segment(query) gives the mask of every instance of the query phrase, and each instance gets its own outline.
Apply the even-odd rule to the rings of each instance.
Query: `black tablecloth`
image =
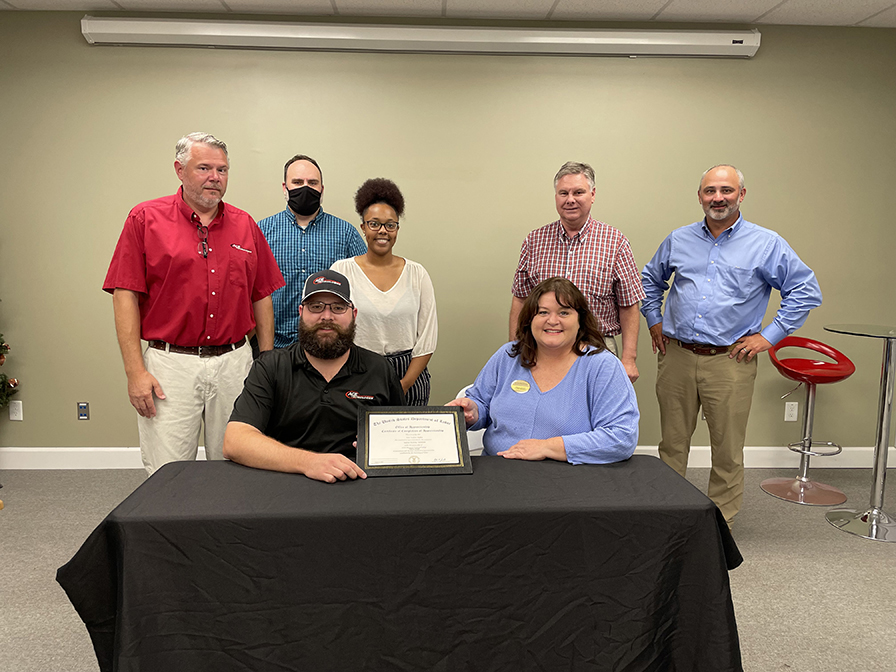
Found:
[[[726,570],[742,560],[716,507],[700,492],[655,458],[637,455],[627,462],[599,467],[475,457],[473,475],[379,478],[328,485],[299,476],[258,471],[227,462],[172,463],[160,469],[107,517],[56,576],[91,633],[102,671],[274,671],[661,670],[741,670],[740,651]]]

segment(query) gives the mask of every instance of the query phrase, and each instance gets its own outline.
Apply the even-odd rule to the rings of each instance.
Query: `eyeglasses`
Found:
[[[396,231],[399,227],[399,223],[392,221],[383,223],[375,221],[368,221],[363,223],[372,231],[376,232],[382,227],[388,232],[392,232]]]
[[[328,303],[322,302],[303,303],[306,309],[312,313],[317,314],[324,312],[325,308],[329,307],[331,312],[336,315],[346,314],[350,307],[347,303],[339,302]]]
[[[206,226],[197,224],[197,229],[200,239],[200,241],[197,250],[202,257],[207,259],[209,249],[207,241],[208,239],[208,227]]]

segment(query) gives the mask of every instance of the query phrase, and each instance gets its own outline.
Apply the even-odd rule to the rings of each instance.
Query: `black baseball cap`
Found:
[[[331,293],[341,297],[347,304],[352,305],[350,298],[350,288],[348,279],[338,272],[331,270],[324,270],[310,276],[305,282],[302,300],[303,303],[311,296],[318,293]]]

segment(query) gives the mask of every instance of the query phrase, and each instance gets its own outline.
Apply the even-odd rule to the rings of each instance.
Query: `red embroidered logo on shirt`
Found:
[[[245,252],[249,253],[249,254],[253,253],[252,250],[246,249],[235,243],[231,245],[232,248]]]
[[[349,391],[345,393],[346,398],[351,399],[369,400],[373,400],[374,396],[367,395],[363,395],[356,391]]]

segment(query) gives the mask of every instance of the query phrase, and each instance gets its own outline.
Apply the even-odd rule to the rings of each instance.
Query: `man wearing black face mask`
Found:
[[[321,203],[324,187],[321,168],[313,158],[299,154],[287,161],[284,168],[283,194],[288,206],[285,210],[258,222],[282,272],[286,285],[272,294],[275,319],[275,348],[283,348],[297,341],[298,335],[298,310],[305,280],[314,273],[327,269],[337,260],[365,254],[366,245],[358,230],[348,222],[324,212]]]

